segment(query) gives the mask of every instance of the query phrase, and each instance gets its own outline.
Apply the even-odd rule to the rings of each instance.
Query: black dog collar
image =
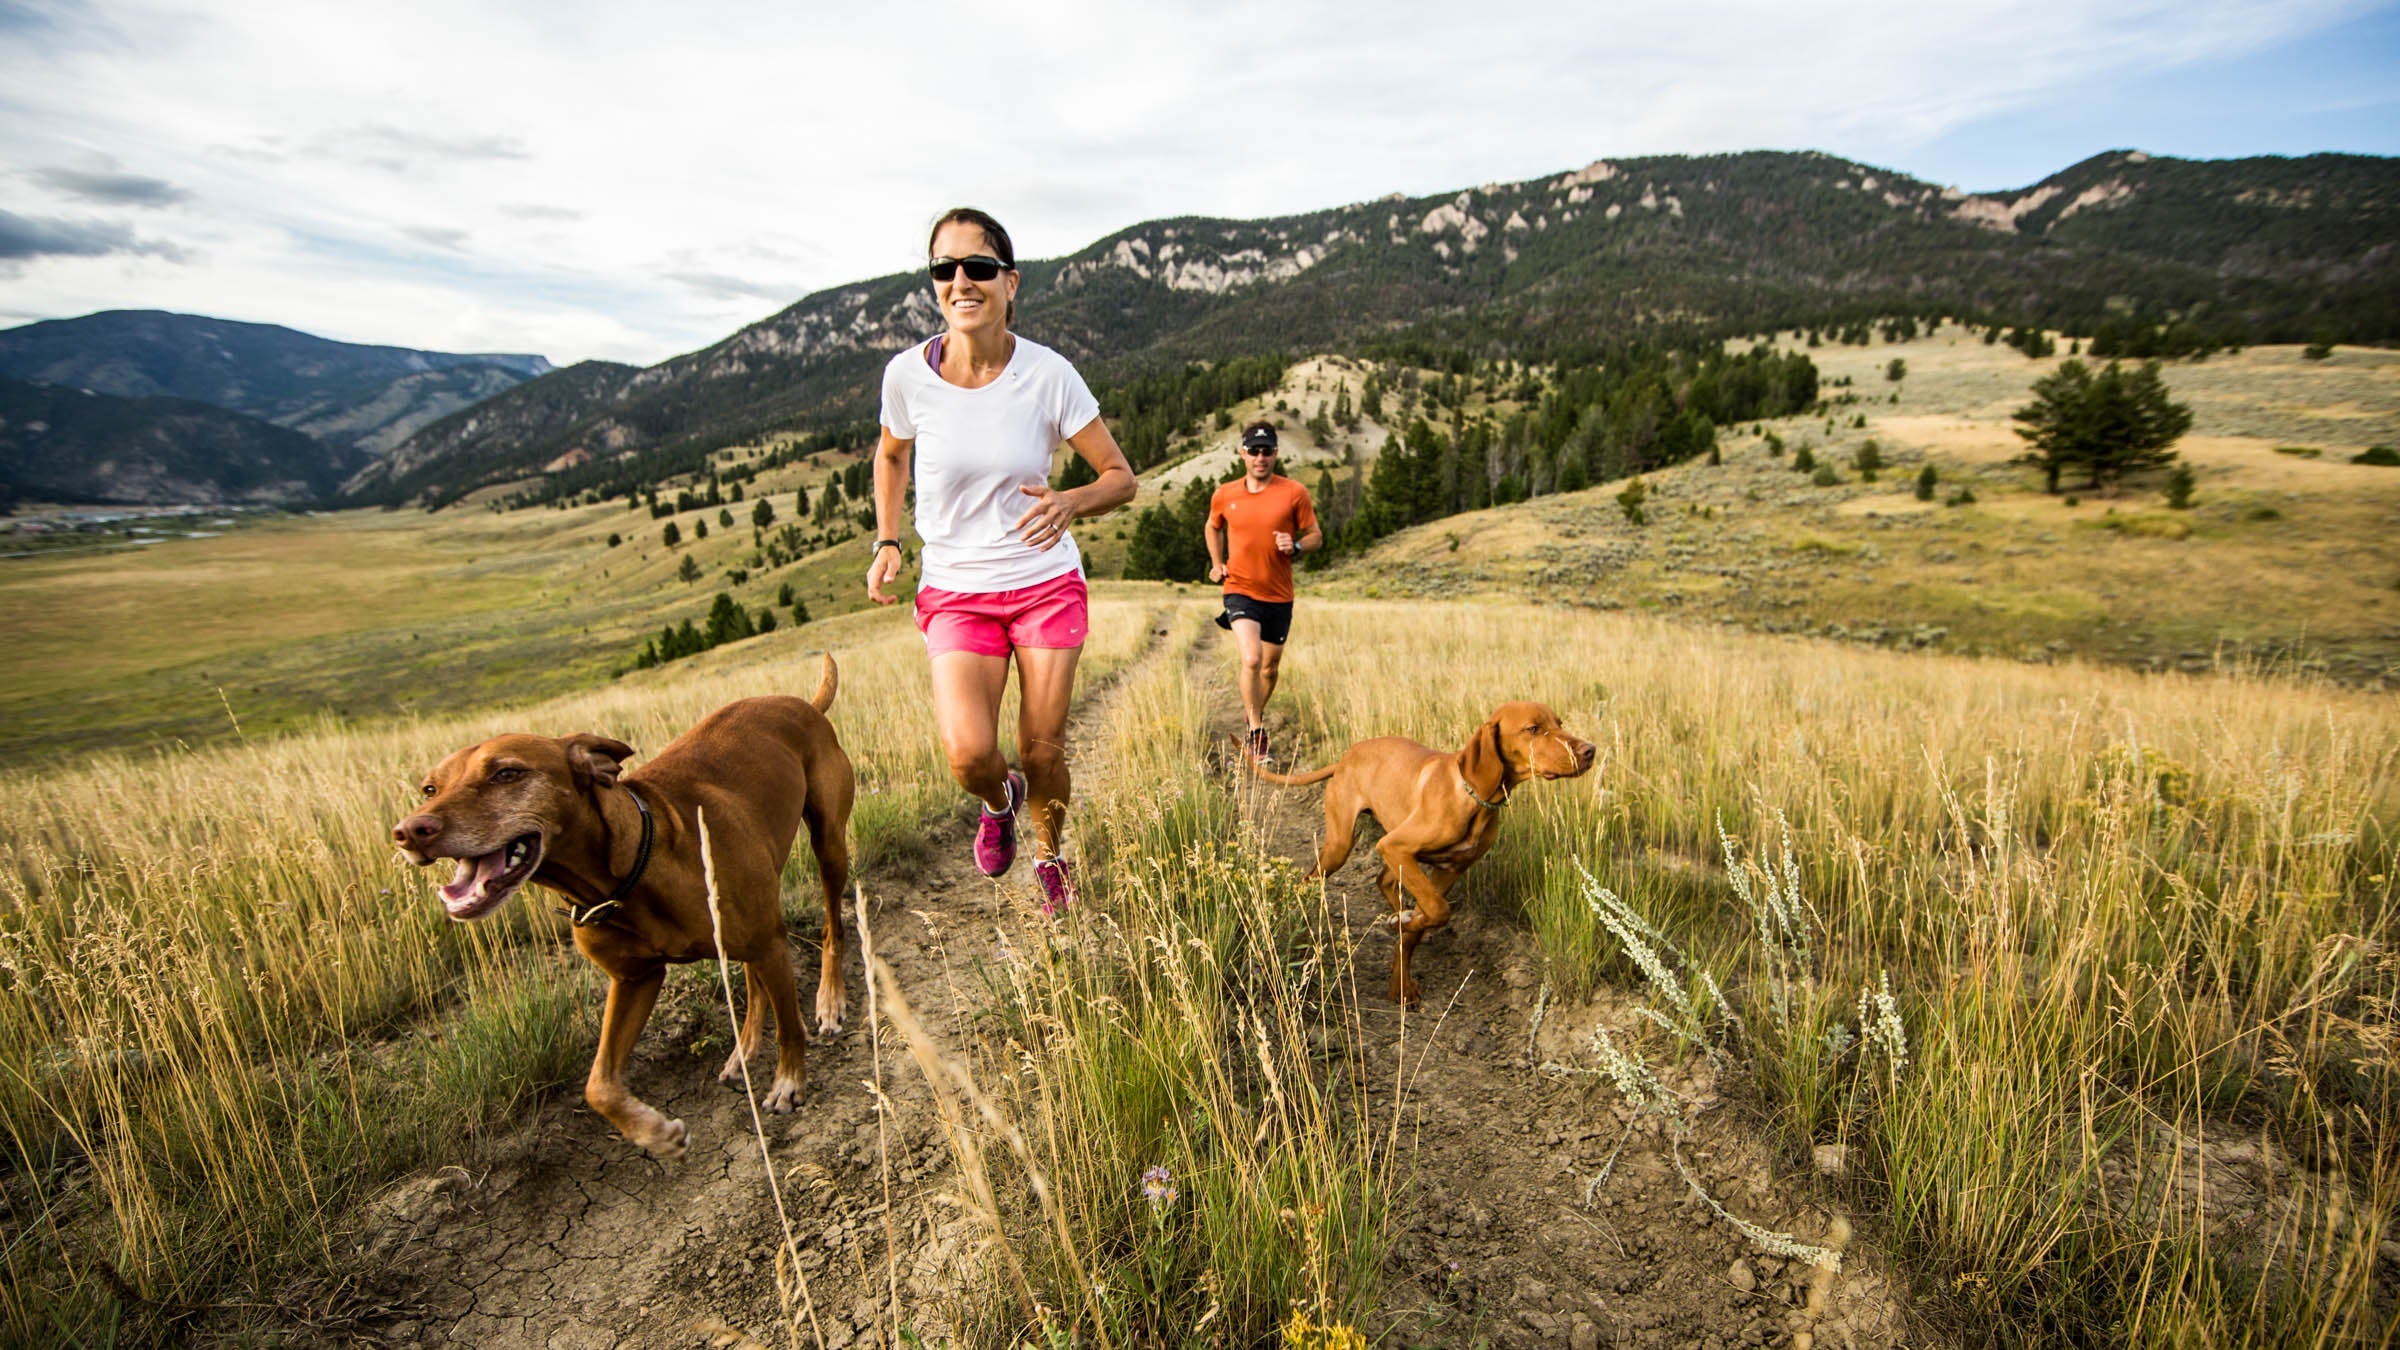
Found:
[[[590,926],[621,906],[641,880],[652,854],[655,832],[655,821],[651,810],[641,796],[626,783],[624,787],[636,806],[641,818],[641,835],[636,861],[630,873],[620,881],[605,901],[586,907],[569,902],[568,913],[573,926]]]

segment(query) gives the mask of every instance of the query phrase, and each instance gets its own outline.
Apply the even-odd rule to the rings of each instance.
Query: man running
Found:
[[[1294,596],[1291,562],[1301,554],[1319,548],[1322,539],[1308,491],[1294,480],[1277,474],[1278,438],[1273,424],[1261,419],[1246,426],[1242,436],[1245,476],[1220,486],[1212,497],[1204,537],[1211,558],[1210,579],[1224,584],[1224,609],[1215,622],[1235,634],[1240,652],[1240,685],[1248,727],[1245,748],[1254,763],[1272,764],[1264,718],[1265,705],[1276,687],[1280,658],[1289,633]]]

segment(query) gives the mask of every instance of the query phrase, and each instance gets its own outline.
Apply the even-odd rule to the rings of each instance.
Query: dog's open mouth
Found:
[[[514,893],[538,869],[544,848],[540,832],[529,832],[513,839],[501,849],[479,857],[459,859],[453,881],[439,888],[447,913],[454,920],[469,920],[492,910]]]

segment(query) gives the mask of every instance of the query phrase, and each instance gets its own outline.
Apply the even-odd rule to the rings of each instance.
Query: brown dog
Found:
[[[1333,765],[1308,774],[1281,775],[1253,767],[1260,777],[1280,784],[1303,785],[1331,779],[1325,793],[1326,837],[1309,879],[1330,875],[1344,865],[1353,847],[1358,814],[1371,812],[1386,831],[1375,847],[1383,860],[1376,881],[1392,911],[1398,938],[1391,984],[1393,1000],[1414,1004],[1420,988],[1408,971],[1410,956],[1424,935],[1450,921],[1449,891],[1466,869],[1489,850],[1497,835],[1499,809],[1516,785],[1529,779],[1578,777],[1593,765],[1594,746],[1565,733],[1556,714],[1540,703],[1514,702],[1502,706],[1456,755],[1444,754],[1402,737],[1384,737],[1357,742]],[[1416,903],[1404,909],[1403,892]]]
[[[823,886],[827,913],[817,1006],[820,1033],[838,1034],[844,1009],[840,918],[848,876],[846,831],[855,789],[854,770],[824,714],[837,689],[837,667],[828,653],[812,700],[775,696],[738,700],[711,713],[642,767],[620,776],[633,747],[589,732],[561,738],[507,734],[449,754],[422,784],[423,809],[395,826],[393,838],[415,863],[458,859],[455,878],[439,890],[450,917],[461,922],[492,912],[530,880],[569,899],[575,945],[612,979],[585,1100],[628,1139],[664,1160],[685,1152],[687,1128],[637,1099],[623,1083],[629,1053],[655,1003],[667,966],[717,956],[698,829],[704,808],[722,921],[722,954],[744,964],[748,1011],[720,1079],[736,1083],[760,1039],[765,1003],[773,1004],[779,1049],[767,1109],[791,1111],[804,1088],[806,1038],[779,900],[781,871],[805,822]]]

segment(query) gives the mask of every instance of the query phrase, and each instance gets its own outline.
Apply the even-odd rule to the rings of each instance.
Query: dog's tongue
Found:
[[[505,870],[504,861],[506,850],[502,849],[475,859],[459,859],[453,880],[439,889],[445,903],[456,904],[482,894],[490,881],[496,878]]]

